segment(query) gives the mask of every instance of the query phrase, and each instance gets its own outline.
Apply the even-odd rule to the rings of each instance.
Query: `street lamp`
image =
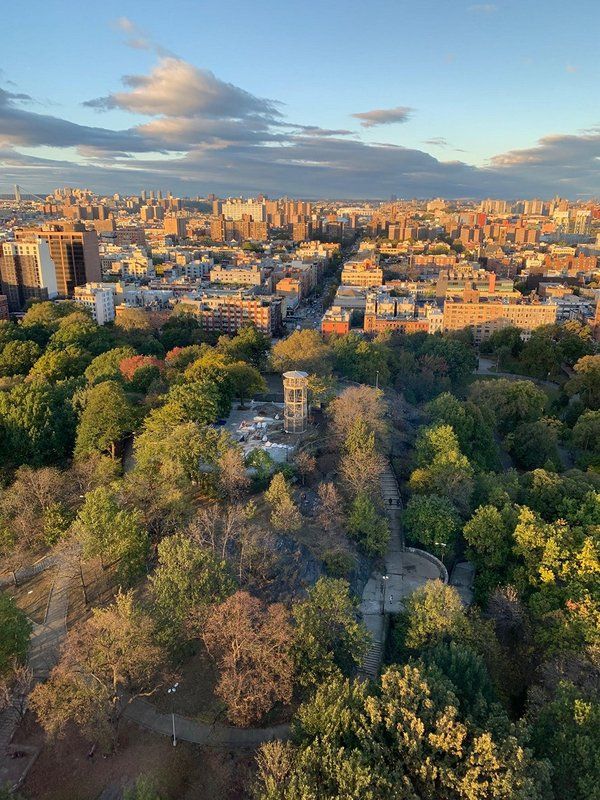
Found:
[[[448,544],[443,542],[434,542],[434,545],[438,547],[445,548],[449,545]],[[443,565],[444,563],[444,551],[442,551],[441,559],[442,563]]]
[[[389,579],[389,575],[382,575],[382,612],[381,610],[382,615],[385,614],[385,599],[387,582]]]
[[[175,718],[174,701],[175,703],[175,694],[180,683],[176,682],[173,686],[167,689],[167,694],[171,695],[172,705],[171,703],[172,711],[172,743],[174,747],[177,745],[176,731]]]

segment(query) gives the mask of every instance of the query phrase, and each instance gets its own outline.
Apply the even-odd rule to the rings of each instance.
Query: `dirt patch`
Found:
[[[174,712],[181,715],[211,724],[218,719],[223,721],[225,713],[225,704],[214,694],[218,676],[212,660],[203,645],[199,643],[197,652],[185,661],[178,669],[177,674],[178,687],[174,694],[167,694],[166,690],[153,696],[151,701],[160,711],[168,713]]]
[[[253,753],[249,751],[238,752],[218,751],[181,742],[174,748],[168,738],[155,735],[127,722],[121,728],[118,752],[106,758],[96,754],[92,759],[88,758],[89,744],[74,731],[54,744],[43,744],[43,737],[38,727],[29,735],[27,744],[37,743],[42,749],[26,780],[22,791],[27,798],[38,800],[95,800],[107,789],[107,796],[119,797],[123,788],[132,785],[140,775],[151,777],[163,800],[245,800],[248,796],[245,791],[253,772]]]
[[[99,560],[82,563],[82,572],[77,575],[77,580],[73,581],[69,593],[69,604],[67,620],[67,628],[71,627],[90,615],[92,607],[105,605],[113,600],[118,587],[118,581],[116,571],[116,565],[112,565],[103,570]],[[81,573],[85,584],[86,604],[81,578]]]
[[[56,573],[56,568],[52,567],[39,573],[34,577],[18,586],[10,586],[4,589],[4,593],[15,599],[17,606],[21,609],[36,623],[44,623],[48,601]]]

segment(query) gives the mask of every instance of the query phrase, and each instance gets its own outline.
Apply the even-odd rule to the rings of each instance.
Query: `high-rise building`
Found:
[[[18,242],[37,236],[47,242],[56,273],[56,286],[59,297],[72,297],[75,286],[82,285],[88,282],[101,280],[101,268],[97,234],[95,230],[87,230],[81,223],[70,224],[54,224],[40,228],[18,229],[14,232]]]
[[[45,240],[38,238],[28,240],[4,243],[1,247],[0,254],[0,277],[3,294],[6,296],[9,310],[14,312],[24,310],[28,300],[36,299],[41,300],[51,299],[57,296],[57,282],[55,266],[50,254],[49,246]]]

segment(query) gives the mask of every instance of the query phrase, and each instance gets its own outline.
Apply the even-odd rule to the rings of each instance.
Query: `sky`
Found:
[[[302,0],[230,0],[218,3],[201,0],[106,0],[96,3],[68,0],[30,0],[25,6],[14,2],[3,7],[3,41],[0,56],[0,192],[9,192],[15,183],[38,194],[62,185],[85,186],[100,192],[137,192],[153,188],[185,195],[286,195],[309,198],[466,197],[566,197],[583,200],[600,195],[600,60],[597,43],[600,20],[599,0],[498,0],[481,3],[458,0]]]

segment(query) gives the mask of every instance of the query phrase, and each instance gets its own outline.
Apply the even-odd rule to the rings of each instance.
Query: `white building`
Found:
[[[74,298],[75,302],[80,303],[90,311],[94,320],[101,326],[115,319],[115,291],[110,288],[106,288],[88,283],[83,286],[75,287],[74,294]]]

